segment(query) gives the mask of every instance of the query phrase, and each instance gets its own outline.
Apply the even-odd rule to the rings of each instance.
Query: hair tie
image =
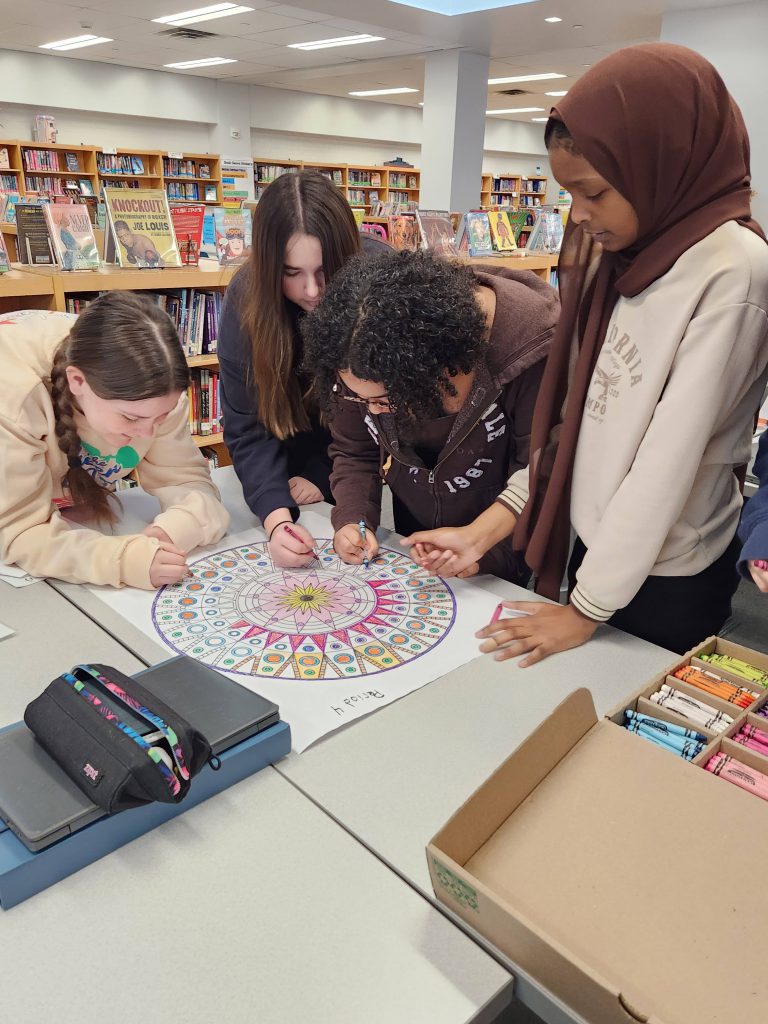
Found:
[[[70,469],[74,469],[82,467],[81,459],[79,455],[75,456],[70,455],[68,458],[68,465]]]

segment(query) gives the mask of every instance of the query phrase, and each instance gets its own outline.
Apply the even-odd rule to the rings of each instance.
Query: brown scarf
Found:
[[[533,415],[530,453],[530,498],[517,523],[512,543],[537,575],[537,592],[557,601],[569,551],[571,476],[587,392],[617,298],[636,296],[669,271],[682,254],[721,225],[734,219],[765,239],[760,226],[751,219],[749,141],[741,114],[713,65],[691,50],[669,44],[651,44],[626,48],[606,58],[581,78],[550,115],[564,122],[583,157],[633,206],[639,222],[639,238],[632,248],[619,253],[602,253],[580,226],[568,222],[559,262],[561,316],[550,351]],[[574,366],[570,368],[574,333],[579,343]],[[599,258],[597,269],[587,284],[589,264]]]

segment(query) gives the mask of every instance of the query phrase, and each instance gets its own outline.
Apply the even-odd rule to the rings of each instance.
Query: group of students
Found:
[[[573,196],[559,264],[560,295],[532,274],[489,266],[469,266],[425,253],[397,252],[358,231],[342,192],[315,172],[285,175],[269,186],[255,211],[251,256],[227,291],[218,328],[224,435],[247,503],[264,527],[274,563],[290,568],[308,565],[315,539],[298,520],[301,505],[333,501],[334,547],[349,565],[375,557],[383,483],[392,491],[395,524],[417,563],[446,577],[488,572],[525,586],[533,573],[537,591],[556,602],[567,579],[568,603],[507,603],[528,615],[501,619],[480,631],[481,649],[501,659],[523,655],[522,666],[587,641],[603,621],[680,652],[723,627],[741,570],[768,592],[768,435],[764,436],[755,470],[766,478],[743,518],[744,550],[736,535],[753,427],[768,375],[768,245],[750,210],[749,143],[741,115],[713,66],[686,48],[654,43],[620,50],[589,70],[552,111],[544,134],[554,176]],[[172,324],[156,306],[138,295],[112,292],[93,302],[74,322],[62,314],[37,314],[0,323],[0,557],[36,574],[83,582],[154,587],[183,578],[190,549],[220,539],[229,520],[188,429],[185,393],[189,373]],[[139,536],[116,536],[77,526],[84,516],[114,519],[113,482],[133,470],[163,510]]]

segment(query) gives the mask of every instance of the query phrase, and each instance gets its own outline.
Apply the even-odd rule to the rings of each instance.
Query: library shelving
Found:
[[[301,170],[303,165],[301,161],[284,160],[280,161],[255,157],[254,162],[254,177],[255,199],[260,199],[266,187],[283,174]]]
[[[540,176],[524,176],[512,173],[496,174],[483,173],[481,180],[481,208],[505,207],[514,210],[544,205],[546,201],[547,178]]]
[[[13,143],[0,143],[0,146],[11,146],[19,151],[19,193],[27,196],[44,195],[67,195],[79,201],[94,200],[97,192],[97,173],[94,151],[91,147],[58,143],[17,142]]]
[[[29,308],[63,311],[70,311],[74,300],[78,298],[87,301],[106,291],[113,290],[143,291],[177,295],[185,290],[195,289],[199,292],[223,292],[238,268],[220,268],[214,271],[202,271],[195,267],[169,268],[158,270],[124,268],[108,265],[92,271],[64,272],[55,267],[31,267],[20,270],[14,269],[0,276],[0,313]],[[192,434],[197,447],[212,448],[220,465],[228,465],[230,461],[220,430],[208,433]],[[216,373],[218,368],[218,355],[214,352],[186,357],[195,378],[203,369]]]
[[[112,188],[163,188],[162,163],[162,154],[158,151],[105,148],[94,151],[100,185]]]
[[[219,155],[192,153],[170,153],[162,156],[161,166],[165,190],[171,203],[186,202],[214,204],[221,204],[221,161]]]
[[[324,176],[339,188],[346,190],[347,186],[347,165],[345,164],[318,162],[302,162],[302,169],[316,171]]]

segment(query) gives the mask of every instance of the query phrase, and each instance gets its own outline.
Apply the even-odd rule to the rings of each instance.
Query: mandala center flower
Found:
[[[279,599],[282,604],[290,610],[317,611],[327,607],[331,602],[331,594],[322,586],[310,585],[296,587],[291,591],[286,593]]]

